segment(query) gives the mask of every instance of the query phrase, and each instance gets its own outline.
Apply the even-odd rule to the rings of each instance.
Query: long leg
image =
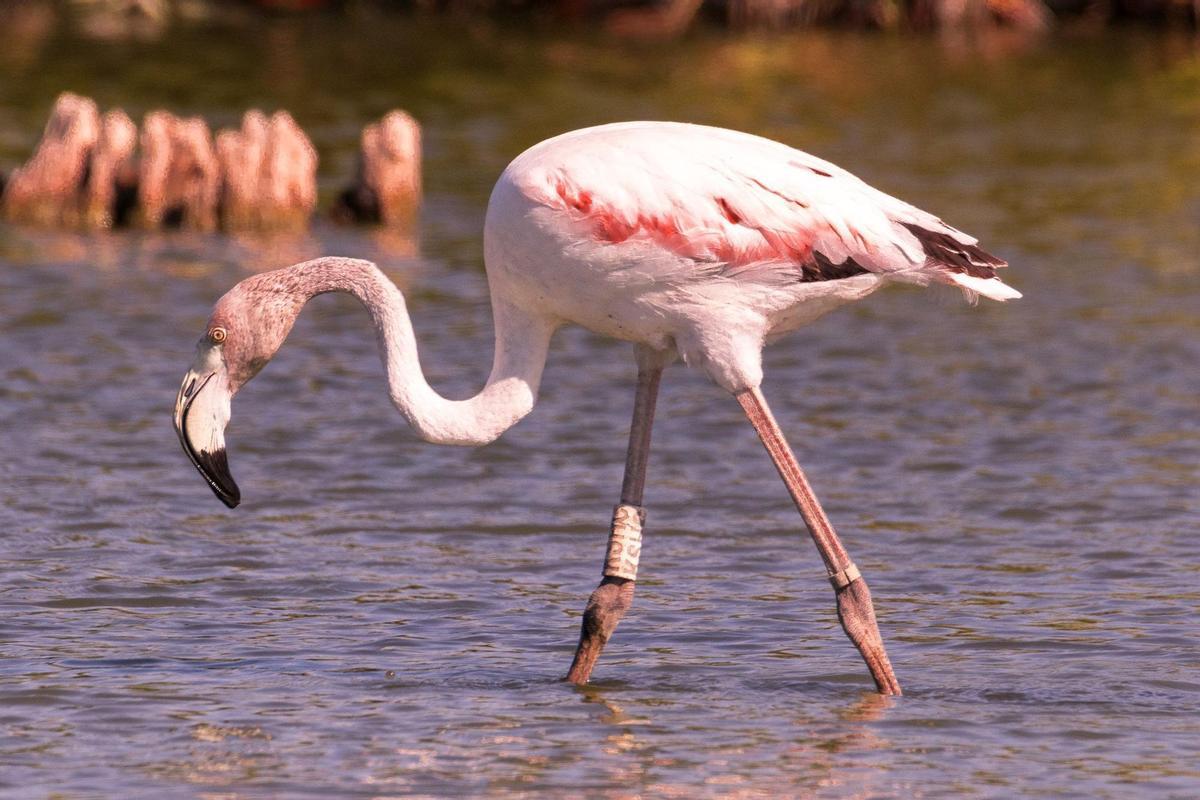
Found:
[[[602,580],[589,599],[583,617],[580,638],[572,665],[565,679],[577,684],[587,683],[594,665],[607,641],[632,603],[641,544],[641,530],[645,515],[642,505],[652,426],[660,379],[665,363],[660,355],[638,351],[638,379],[620,502],[615,511]]]
[[[881,695],[900,695],[901,690],[890,663],[879,631],[868,586],[843,546],[822,508],[759,389],[751,387],[735,395],[766,448],[804,520],[824,562],[836,594],[839,618],[844,629],[863,657]]]

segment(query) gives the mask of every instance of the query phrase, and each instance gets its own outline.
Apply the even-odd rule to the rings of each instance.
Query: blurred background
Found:
[[[384,2],[0,1],[0,173],[9,176],[33,153],[56,97],[69,90],[139,121],[156,108],[234,129],[248,108],[289,111],[316,149],[317,211],[306,229],[268,233],[125,229],[81,231],[0,221],[0,794],[12,797],[383,797],[387,796],[1111,798],[1200,796],[1200,407],[1200,46],[1194,2],[727,0],[650,3]],[[628,345],[570,329],[556,336],[538,409],[491,447],[466,451],[420,444],[389,405],[367,315],[346,296],[314,300],[276,360],[235,399],[230,460],[246,500],[234,513],[219,506],[180,450],[169,421],[175,394],[213,301],[245,275],[327,253],[374,259],[408,294],[430,382],[450,397],[476,392],[491,362],[491,326],[481,248],[482,220],[494,178],[525,147],[574,127],[640,117],[737,127],[814,153],[971,233],[1013,266],[1003,275],[1025,298],[970,308],[954,290],[890,288],[766,350],[766,393],[871,589],[905,697],[881,699],[837,623],[819,559],[739,407],[701,374],[676,366],[665,377],[647,491],[649,515],[637,598],[584,690],[563,685],[586,597],[596,583],[620,478],[635,373]],[[424,189],[418,216],[401,225],[344,225],[329,210],[354,172],[363,126],[398,107],[421,123]]]

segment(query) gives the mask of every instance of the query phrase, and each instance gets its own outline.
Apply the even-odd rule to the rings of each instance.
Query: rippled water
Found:
[[[209,38],[181,31],[160,42],[78,46],[61,30],[32,54],[0,60],[0,157],[9,166],[29,148],[55,92],[68,87],[138,111],[162,103],[231,121],[249,103],[289,106],[322,148],[325,193],[346,173],[358,125],[391,105],[406,105],[426,122],[428,200],[417,239],[321,226],[305,240],[140,235],[70,236],[0,227],[0,786],[7,796],[265,797],[522,795],[626,797],[1194,797],[1200,794],[1200,368],[1200,59],[1177,44],[1136,35],[1026,47],[991,41],[983,58],[932,40],[828,35],[773,39],[705,38],[653,50],[521,35],[492,27],[279,20]],[[1008,260],[1024,301],[966,307],[954,291],[889,289],[768,350],[766,392],[850,550],[869,578],[904,698],[881,699],[837,624],[820,562],[738,405],[700,375],[677,366],[665,378],[647,493],[649,520],[637,600],[584,690],[563,684],[584,602],[599,576],[609,511],[618,494],[634,372],[627,346],[568,329],[556,338],[539,408],[497,444],[475,451],[419,444],[388,403],[366,315],[347,297],[315,300],[275,362],[238,397],[229,436],[245,503],[233,513],[219,505],[180,452],[168,415],[210,304],[242,275],[326,252],[375,258],[408,292],[432,381],[448,395],[474,392],[490,364],[490,325],[477,235],[491,182],[510,156],[546,135],[588,122],[662,116],[724,124],[775,136],[820,154],[973,232]],[[262,39],[267,56],[248,62],[248,41]]]

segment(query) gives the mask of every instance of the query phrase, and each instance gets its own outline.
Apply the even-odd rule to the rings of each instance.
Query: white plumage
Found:
[[[949,284],[999,301],[1021,296],[994,276],[1004,262],[980,249],[974,239],[933,216],[874,189],[832,164],[775,142],[727,130],[672,123],[636,122],[585,129],[543,142],[513,160],[491,194],[485,228],[485,255],[497,341],[492,370],[485,387],[474,397],[456,401],[442,397],[424,378],[404,295],[373,263],[328,257],[245,279],[218,301],[176,401],[175,426],[185,451],[221,500],[233,508],[242,496],[228,469],[223,436],[232,397],[275,354],[307,300],[326,291],[350,292],[368,308],[378,336],[392,401],[421,437],[436,444],[481,445],[493,441],[533,409],[554,329],[569,323],[636,343],[639,375],[621,503],[613,520],[640,521],[651,425],[661,371],[678,353],[735,396],[762,440],[806,522],[837,594],[839,617],[883,693],[901,692],[877,627],[869,590],[819,505],[760,391],[762,345],[892,281]],[[630,571],[608,572],[588,604],[570,681],[586,682],[601,649],[632,599],[637,555]],[[614,524],[614,548],[629,547]]]
[[[527,307],[612,336],[643,342],[656,349],[675,349],[732,392],[760,382],[759,351],[764,342],[802,326],[843,303],[865,296],[889,280],[921,284],[941,282],[1000,301],[1021,296],[993,275],[1005,263],[977,248],[975,239],[923,211],[879,191],[833,164],[773,141],[734,131],[680,123],[630,122],[574,131],[540,143],[519,156],[505,171],[492,194],[485,235],[490,279],[495,287]]]

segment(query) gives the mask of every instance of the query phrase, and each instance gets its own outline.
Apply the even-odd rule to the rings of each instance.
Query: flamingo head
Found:
[[[225,445],[224,431],[231,417],[231,404],[234,394],[269,362],[290,331],[303,300],[286,287],[263,280],[265,274],[243,280],[220,299],[211,314],[204,335],[197,344],[195,360],[183,380],[175,405],[174,426],[186,454],[219,499],[230,508],[237,507],[241,498],[240,491],[230,472]]]

